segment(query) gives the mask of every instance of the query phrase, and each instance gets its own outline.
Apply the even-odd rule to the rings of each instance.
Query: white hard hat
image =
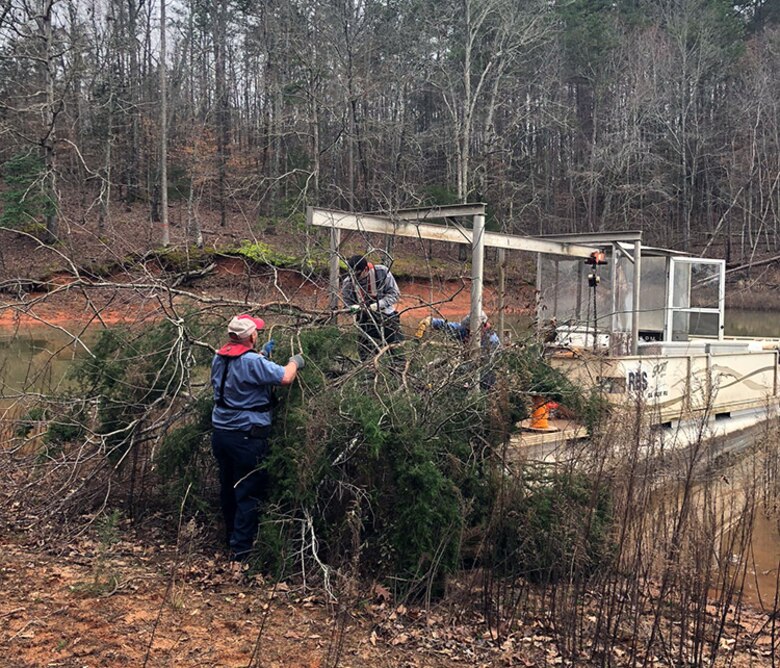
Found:
[[[480,311],[479,321],[480,325],[484,326],[488,321],[487,316],[484,311]],[[470,325],[470,314],[464,317],[461,321],[461,325],[467,329]]]

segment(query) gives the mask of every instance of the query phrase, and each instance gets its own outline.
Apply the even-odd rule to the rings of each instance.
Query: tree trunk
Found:
[[[141,147],[140,142],[140,93],[139,80],[140,76],[137,37],[137,20],[139,9],[134,0],[128,0],[127,4],[128,14],[128,32],[127,37],[128,41],[130,66],[129,71],[130,112],[131,120],[131,144],[128,159],[126,191],[125,201],[128,207],[139,198],[139,160]]]
[[[226,224],[226,170],[228,143],[228,104],[225,79],[226,71],[226,0],[219,0],[214,9],[215,14],[214,29],[215,84],[216,126],[218,195],[220,215],[220,224],[223,228]]]
[[[57,240],[59,203],[56,187],[55,170],[55,127],[57,111],[55,110],[54,77],[55,58],[53,51],[52,11],[55,0],[41,0],[41,11],[40,20],[45,48],[44,58],[46,99],[46,103],[44,137],[42,144],[44,156],[44,166],[45,170],[44,187],[46,202],[45,216],[46,234],[47,243],[52,243]]]
[[[160,182],[161,204],[161,242],[163,247],[167,247],[170,242],[170,234],[168,216],[168,190],[167,167],[167,87],[166,64],[166,0],[160,0],[160,113]]]
[[[203,248],[203,239],[200,221],[195,210],[194,201],[194,179],[191,178],[188,194],[187,209],[187,238],[192,240],[198,248]]]
[[[109,77],[109,94],[107,114],[107,136],[105,144],[105,150],[104,167],[100,185],[100,204],[98,218],[98,229],[101,234],[105,229],[105,221],[109,217],[111,190],[112,166],[113,124],[113,109],[114,101],[111,80]]]

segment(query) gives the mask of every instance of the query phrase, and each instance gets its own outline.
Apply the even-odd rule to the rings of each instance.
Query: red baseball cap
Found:
[[[228,332],[229,338],[233,341],[239,341],[247,339],[254,333],[259,330],[263,329],[265,324],[263,320],[259,318],[255,318],[247,314],[242,314],[233,317],[230,321],[228,327]]]

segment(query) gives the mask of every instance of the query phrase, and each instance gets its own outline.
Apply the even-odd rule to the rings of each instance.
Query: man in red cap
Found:
[[[250,554],[257,530],[258,502],[263,498],[267,484],[267,476],[259,467],[267,455],[273,405],[272,387],[291,384],[304,364],[302,355],[293,355],[284,367],[268,359],[275,343],[271,339],[259,354],[254,350],[258,337],[258,331],[264,328],[264,320],[245,314],[232,317],[228,326],[229,342],[217,351],[211,366],[211,382],[214,394],[212,449],[218,464],[221,490],[220,497],[231,558],[238,561],[244,561]]]

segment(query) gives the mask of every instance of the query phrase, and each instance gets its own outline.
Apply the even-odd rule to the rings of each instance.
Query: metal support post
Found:
[[[470,325],[471,333],[470,342],[471,349],[478,351],[481,345],[480,324],[480,315],[482,311],[483,295],[485,232],[485,215],[474,215],[472,230],[472,271]]]
[[[338,309],[340,297],[339,284],[339,255],[341,234],[341,230],[335,226],[330,229],[329,277],[330,307],[333,310]]]
[[[640,298],[641,292],[641,270],[642,264],[641,260],[642,250],[642,245],[640,239],[634,242],[634,259],[633,268],[634,274],[632,304],[631,346],[631,355],[638,355],[639,331]]]
[[[543,295],[542,291],[543,281],[543,253],[537,253],[536,264],[536,277],[535,304],[535,337],[541,342],[544,329],[544,317],[543,309],[548,309],[547,320],[556,316],[555,304],[552,305],[552,310],[550,311],[547,305],[543,301]]]

